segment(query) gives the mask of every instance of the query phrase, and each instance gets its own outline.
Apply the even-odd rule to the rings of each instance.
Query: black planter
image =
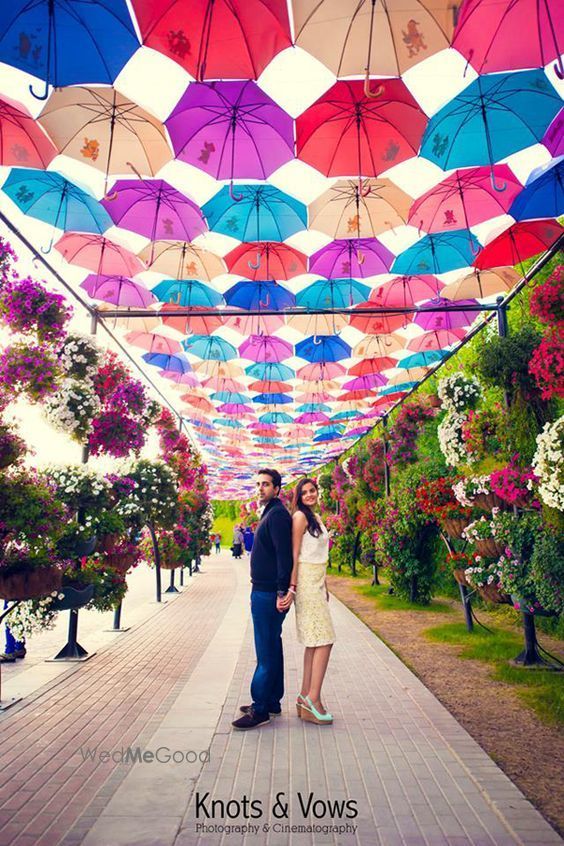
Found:
[[[517,603],[519,604],[519,610],[524,614],[539,617],[552,617],[556,616],[556,613],[552,611],[549,611],[543,608],[535,608],[533,612],[532,612],[526,607],[522,598],[517,595],[511,594],[511,599],[514,605]]]
[[[59,592],[64,595],[62,599],[57,598],[53,601],[52,606],[53,610],[60,611],[75,609],[81,608],[91,600],[94,594],[94,585],[87,585],[84,589],[79,589],[69,586],[61,588]]]
[[[97,542],[97,535],[91,536],[93,537],[82,540],[76,540],[73,547],[74,555],[78,558],[80,558],[91,555],[95,551]]]

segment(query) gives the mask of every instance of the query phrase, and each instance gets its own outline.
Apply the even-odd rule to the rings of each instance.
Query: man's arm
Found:
[[[276,558],[277,576],[277,590],[286,593],[288,589],[290,581],[290,575],[293,567],[292,546],[292,519],[288,511],[284,507],[284,510],[278,509],[271,514],[270,527],[269,527]]]

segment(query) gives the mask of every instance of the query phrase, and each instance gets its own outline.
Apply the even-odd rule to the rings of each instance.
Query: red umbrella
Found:
[[[145,270],[145,266],[137,256],[125,248],[100,235],[68,232],[60,238],[55,247],[63,256],[66,261],[94,271],[99,275],[131,277]]]
[[[370,335],[377,335],[390,334],[396,329],[402,328],[413,319],[413,313],[393,314],[386,314],[376,313],[372,315],[368,314],[354,314],[355,310],[369,307],[371,303],[362,303],[351,310],[350,325],[360,331]]]
[[[283,243],[269,242],[250,242],[239,245],[224,257],[230,272],[254,281],[287,280],[297,275],[307,273],[307,260],[305,255],[297,250]]]
[[[375,389],[364,388],[366,389],[360,389],[348,391],[338,396],[338,401],[348,401],[359,400],[375,396]]]
[[[286,0],[133,0],[133,6],[144,44],[166,55],[178,63],[197,79],[256,79],[277,53],[292,45]]]
[[[444,285],[438,278],[432,275],[424,275],[422,276],[399,276],[373,289],[369,296],[369,301],[379,306],[392,308],[397,307],[403,308],[412,307],[417,302],[437,296]]]
[[[392,358],[389,356],[383,356],[379,357],[369,358],[362,360],[350,368],[349,370],[350,375],[357,376],[368,376],[371,374],[378,374],[383,370],[389,369],[397,367],[397,360]]]
[[[223,318],[217,315],[198,315],[198,311],[210,311],[203,307],[194,307],[183,309],[172,303],[164,303],[161,308],[159,313],[162,318],[163,324],[168,325],[184,334],[210,335],[218,328],[223,325]],[[166,314],[170,311],[175,311],[175,316]],[[178,311],[183,311],[182,316],[177,314]]]
[[[22,105],[4,96],[0,101],[0,165],[26,167],[44,169],[57,154],[57,150],[42,128]]]
[[[474,262],[475,266],[480,269],[487,269],[495,267],[520,264],[525,260],[551,247],[564,232],[564,227],[554,220],[547,220],[525,221],[514,224],[485,246],[480,252]]]
[[[439,329],[425,333],[409,341],[406,348],[411,351],[420,352],[443,349],[458,342],[463,339],[466,333],[464,329],[458,328],[452,328],[448,329]]]
[[[380,82],[380,97],[367,97],[364,91],[364,82],[360,80],[337,82],[296,120],[297,157],[316,168],[327,176],[376,176],[391,167],[416,155],[427,123],[427,118],[401,79],[388,79]]]
[[[133,331],[126,334],[125,339],[131,344],[147,351],[152,352],[163,352],[169,354],[174,354],[181,351],[182,348],[179,342],[170,338],[155,333],[145,332]]]
[[[293,388],[291,384],[285,382],[272,380],[259,380],[251,382],[248,386],[248,390],[260,393],[275,393],[292,391]]]

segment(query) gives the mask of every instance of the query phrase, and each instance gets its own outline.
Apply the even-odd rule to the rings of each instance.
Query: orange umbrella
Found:
[[[209,309],[198,307],[194,307],[182,309],[172,303],[164,303],[160,310],[163,324],[170,326],[185,335],[190,334],[208,335],[224,324],[220,315],[198,315],[199,311],[209,311]],[[166,315],[171,311],[177,312],[173,315]],[[182,316],[177,314],[178,311],[182,311]]]
[[[359,181],[343,179],[338,181],[309,206],[309,227],[325,233],[334,238],[368,238],[375,237],[385,231],[406,223],[412,198],[404,192],[388,179],[366,179],[359,186]]]
[[[448,285],[441,291],[441,295],[449,300],[482,299],[505,293],[511,290],[521,277],[519,273],[512,267],[501,267],[491,270],[475,271]]]
[[[170,241],[158,240],[146,246],[139,254],[140,258],[147,263],[149,269],[166,275],[170,278],[178,280],[187,279],[200,280],[208,283],[216,276],[226,273],[227,269],[223,260],[212,252],[196,247],[185,241]]]

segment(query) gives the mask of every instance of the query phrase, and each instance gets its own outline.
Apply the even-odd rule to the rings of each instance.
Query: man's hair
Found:
[[[282,479],[280,474],[277,470],[265,468],[258,471],[258,475],[267,475],[271,477],[274,487],[281,489],[282,485]]]

